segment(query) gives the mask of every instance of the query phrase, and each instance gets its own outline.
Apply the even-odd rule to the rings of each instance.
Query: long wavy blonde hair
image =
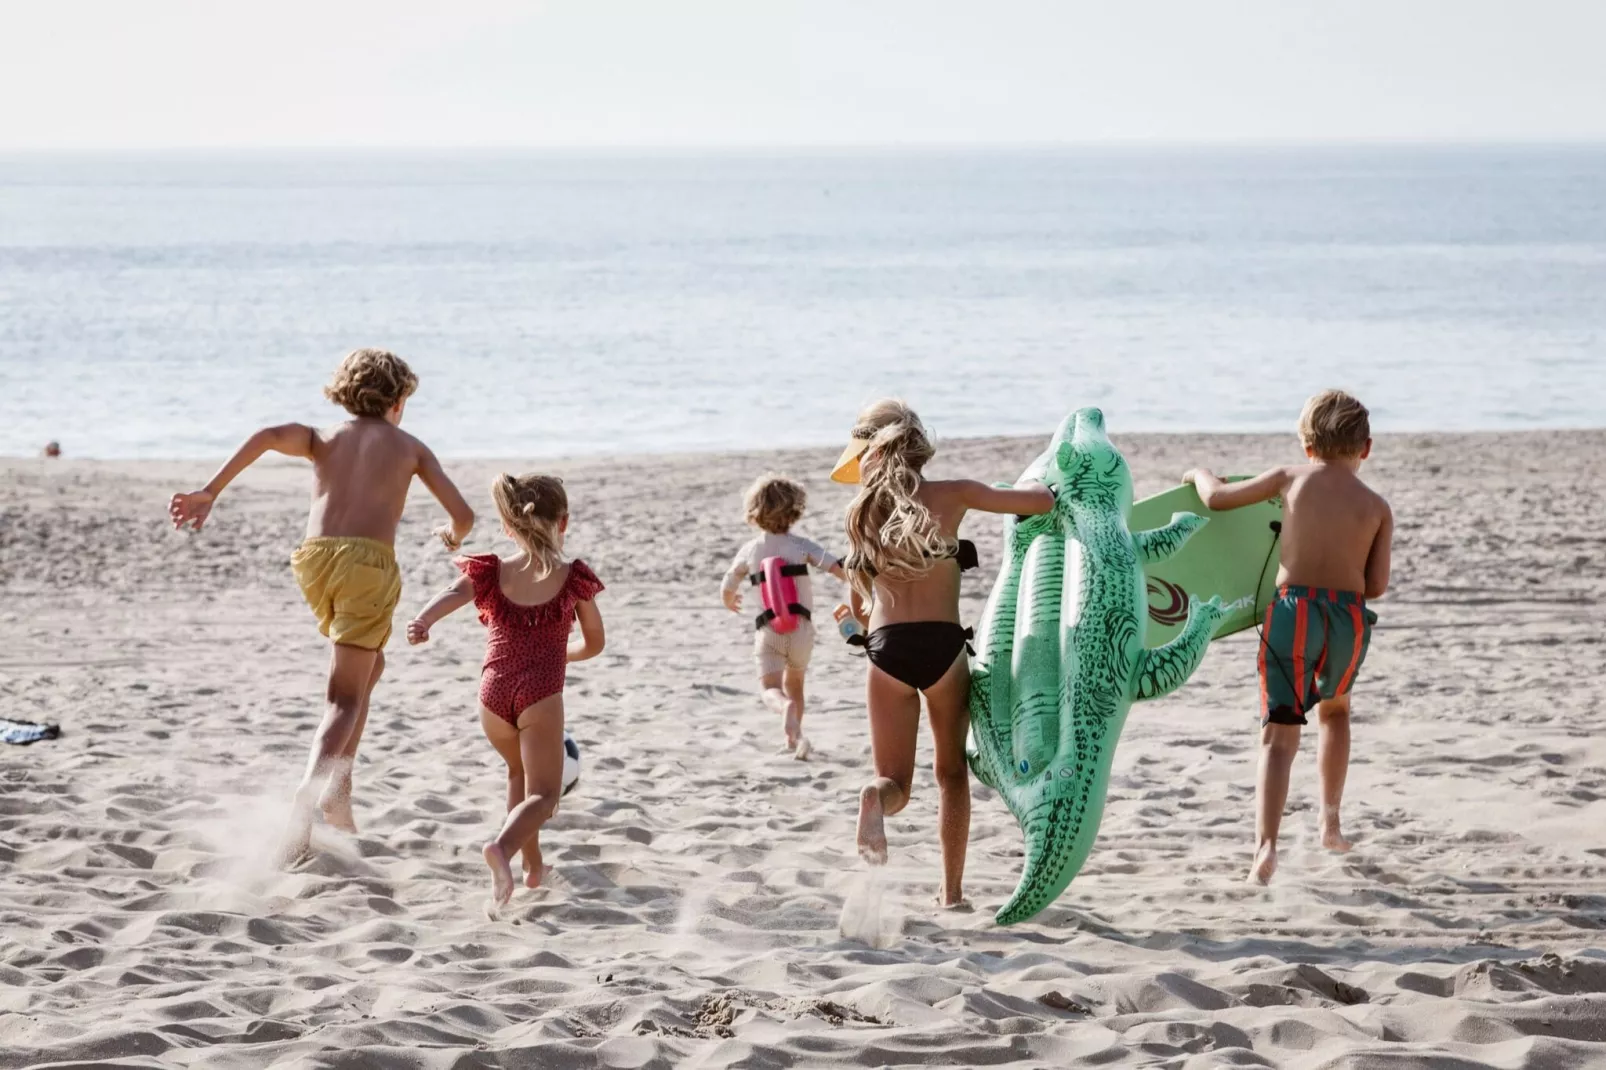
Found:
[[[555,476],[533,474],[520,476],[503,473],[492,484],[492,494],[499,513],[510,535],[526,553],[538,578],[545,577],[562,564],[562,539],[561,522],[568,514],[567,496],[562,480]]]
[[[852,436],[870,443],[860,457],[860,491],[848,508],[846,523],[852,586],[867,600],[873,597],[875,577],[899,581],[916,579],[932,570],[936,558],[953,553],[953,540],[943,537],[934,516],[918,497],[922,469],[936,452],[918,415],[900,400],[884,399],[871,404],[859,416]]]

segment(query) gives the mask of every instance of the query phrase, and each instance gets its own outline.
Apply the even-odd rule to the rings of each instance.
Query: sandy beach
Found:
[[[357,837],[320,830],[312,863],[281,873],[266,861],[320,712],[326,651],[286,565],[302,533],[310,473],[296,464],[264,466],[239,480],[198,537],[169,529],[166,497],[205,480],[209,464],[0,460],[0,716],[60,723],[61,739],[0,750],[0,1067],[983,1066],[1586,1067],[1606,1061],[1606,431],[1382,436],[1365,474],[1394,504],[1396,576],[1357,693],[1346,817],[1355,852],[1332,856],[1314,842],[1314,731],[1297,759],[1281,869],[1270,889],[1248,887],[1256,733],[1253,634],[1217,642],[1194,681],[1169,699],[1135,707],[1117,753],[1104,829],[1088,865],[1055,907],[1011,930],[991,923],[1020,867],[1020,832],[1001,802],[977,784],[967,885],[973,913],[934,910],[938,858],[928,736],[908,811],[889,821],[892,863],[872,875],[853,850],[856,791],[868,774],[862,663],[837,641],[821,641],[809,682],[810,761],[792,761],[754,689],[749,624],[720,607],[717,580],[741,540],[740,489],[767,467],[803,478],[815,496],[800,531],[840,550],[845,491],[824,478],[835,450],[448,466],[482,517],[470,550],[498,547],[488,482],[503,467],[561,473],[574,505],[569,547],[605,580],[606,654],[570,671],[568,725],[583,750],[583,780],[543,836],[555,878],[491,920],[479,846],[502,816],[502,767],[478,730],[474,693],[484,634],[470,611],[446,620],[422,649],[393,638],[356,771]],[[1121,436],[1141,496],[1166,488],[1192,463],[1242,473],[1299,457],[1293,436]],[[428,532],[440,513],[420,490],[399,536],[404,621],[456,572]],[[932,474],[1011,479],[1048,437],[943,442]],[[1000,561],[996,520],[971,520],[984,568],[966,581],[965,611],[974,623]],[[828,608],[841,588],[821,579],[817,598]]]

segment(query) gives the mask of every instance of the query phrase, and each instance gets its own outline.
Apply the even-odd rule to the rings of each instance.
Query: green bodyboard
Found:
[[[1227,604],[1228,612],[1214,629],[1214,640],[1253,627],[1275,595],[1280,545],[1271,523],[1281,521],[1282,503],[1280,498],[1233,510],[1215,512],[1205,508],[1192,485],[1183,485],[1133,504],[1129,528],[1134,532],[1164,527],[1176,512],[1192,512],[1210,521],[1167,560],[1144,566],[1149,607],[1146,645],[1154,649],[1179,635],[1187,618],[1190,597],[1203,601],[1215,596]],[[1232,482],[1244,477],[1228,477]]]

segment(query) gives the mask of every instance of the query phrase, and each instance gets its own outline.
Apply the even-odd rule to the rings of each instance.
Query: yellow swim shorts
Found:
[[[373,650],[383,649],[391,633],[393,612],[401,595],[401,579],[392,548],[375,540],[357,537],[308,537],[291,557],[291,566],[305,599],[318,618],[321,633],[335,643]]]

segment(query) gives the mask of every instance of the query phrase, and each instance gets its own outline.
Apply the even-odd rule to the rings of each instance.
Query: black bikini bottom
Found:
[[[856,636],[848,642],[865,648],[868,659],[882,671],[916,690],[924,691],[934,686],[943,678],[962,652],[969,649],[972,630],[952,622],[923,621],[883,625],[865,636]]]

